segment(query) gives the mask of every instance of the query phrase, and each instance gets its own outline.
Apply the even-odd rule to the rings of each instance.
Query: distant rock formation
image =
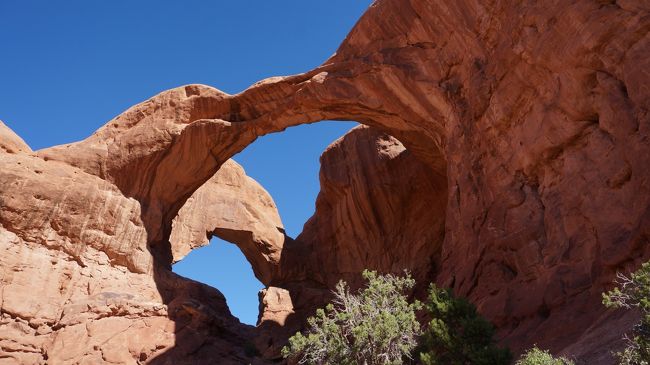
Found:
[[[124,363],[132,364],[263,363],[274,357],[289,333],[301,326],[312,308],[322,303],[338,278],[358,282],[358,272],[366,267],[384,271],[411,270],[422,284],[432,280],[470,298],[497,327],[499,338],[516,352],[534,344],[594,364],[610,364],[610,352],[635,315],[604,310],[599,297],[617,271],[633,269],[650,257],[650,75],[650,7],[638,1],[599,2],[595,1],[504,3],[462,1],[376,0],[329,61],[305,74],[263,80],[238,95],[228,95],[208,86],[190,85],[166,91],[124,112],[83,141],[34,152],[4,124],[0,124],[0,362],[29,364]],[[355,120],[370,127],[357,128],[329,147],[322,157],[321,185],[316,212],[295,240],[286,236],[271,197],[229,159],[262,135],[325,119]],[[240,324],[230,313],[219,291],[171,273],[170,266],[193,248],[204,245],[212,234],[238,244],[267,288],[262,293],[259,328]]]

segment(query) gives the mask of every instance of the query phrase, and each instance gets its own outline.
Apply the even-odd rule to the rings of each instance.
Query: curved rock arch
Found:
[[[460,88],[457,81],[447,80],[451,67],[429,42],[417,42],[417,38],[428,37],[415,24],[401,25],[382,35],[387,42],[382,52],[357,46],[359,42],[364,42],[366,35],[353,30],[335,55],[318,68],[303,74],[287,77],[274,77],[258,82],[238,95],[229,95],[205,85],[189,85],[164,92],[127,110],[84,141],[40,151],[39,155],[46,159],[61,160],[114,183],[128,196],[139,200],[143,207],[143,220],[148,229],[150,243],[153,247],[169,238],[172,220],[187,198],[213,175],[223,163],[261,135],[281,131],[291,126],[331,119],[356,121],[382,130],[399,139],[417,157],[443,174],[446,168],[444,148],[448,126],[459,121],[455,99],[461,96],[450,92],[449,87]],[[379,25],[382,33],[387,32],[381,24],[375,24],[382,14],[395,12],[395,3],[384,1],[373,5],[354,29]],[[409,18],[421,16],[419,6],[401,8]],[[168,248],[161,253],[162,262],[171,260]],[[402,32],[413,35],[408,37],[394,36]],[[427,16],[435,16],[431,9],[426,9]],[[411,60],[403,63],[405,55]]]
[[[87,299],[80,286],[97,282],[79,257],[86,249],[118,285],[111,286],[127,293],[119,300],[135,316],[153,312],[161,328],[167,324],[153,289],[133,305],[133,289],[123,283],[136,276],[149,289],[149,273],[165,275],[172,258],[168,241],[174,217],[189,196],[212,176],[229,157],[262,134],[322,119],[351,119],[382,129],[401,140],[414,155],[437,171],[444,171],[448,184],[445,236],[437,281],[474,301],[482,312],[497,324],[503,340],[517,351],[533,343],[580,358],[589,363],[608,363],[607,354],[593,350],[609,349],[625,328],[625,316],[609,315],[599,305],[600,294],[618,270],[630,270],[650,256],[649,126],[650,122],[648,7],[635,1],[532,3],[459,1],[453,2],[379,0],[369,9],[332,58],[316,70],[292,77],[268,79],[233,97],[208,87],[192,85],[171,90],[133,107],[82,142],[38,151],[35,158],[28,149],[2,149],[2,158],[12,162],[1,174],[3,187],[0,233],[14,254],[39,263],[58,262],[52,276],[68,284],[73,273],[83,280],[71,290],[78,295],[71,303],[57,291],[50,292],[45,306],[36,298],[20,295],[38,270],[16,271],[4,289],[31,306],[18,313],[18,300],[3,302],[12,320],[37,337],[20,318],[37,318],[36,326],[55,323],[54,331],[84,331],[84,322],[99,321],[105,304],[116,297],[105,293]],[[206,289],[171,278],[173,288],[197,295]],[[84,196],[93,205],[65,194],[65,183],[87,192]],[[57,190],[42,191],[49,179],[58,180]],[[156,266],[143,248],[147,243],[159,260]],[[128,271],[113,270],[111,265],[126,266]],[[62,351],[63,339],[51,347]],[[76,212],[67,217],[60,207]],[[40,252],[35,257],[20,252]]]
[[[260,82],[238,95],[230,96],[208,86],[190,85],[167,91],[126,111],[84,141],[39,151],[39,155],[48,160],[60,160],[114,183],[127,196],[137,199],[143,206],[143,220],[149,232],[149,243],[153,248],[169,239],[172,221],[189,196],[214,175],[222,164],[260,136],[280,131],[292,126],[311,123],[326,119],[352,120],[380,128],[397,137],[417,156],[444,175],[445,164],[441,150],[444,135],[433,134],[434,128],[409,128],[411,124],[397,114],[369,108],[366,103],[378,103],[377,99],[364,102],[362,94],[346,81],[349,69],[342,68],[345,78],[331,71],[341,66],[322,66],[331,72],[318,70],[302,75],[284,78],[276,78]],[[170,252],[162,252],[162,262],[171,262]]]
[[[330,300],[332,289],[339,280],[346,280],[354,289],[361,284],[361,272],[366,269],[400,274],[407,269],[418,282],[415,292],[421,297],[438,267],[444,232],[445,209],[447,196],[446,177],[419,160],[395,138],[362,124],[352,129],[329,146],[321,156],[320,187],[314,215],[306,222],[302,233],[294,239],[285,234],[279,214],[273,200],[259,184],[245,175],[240,166],[228,160],[214,176],[189,198],[174,220],[170,241],[174,261],[179,261],[191,250],[208,244],[211,237],[218,237],[238,246],[251,265],[256,277],[267,286],[260,294],[260,312],[255,342],[267,357],[275,357],[289,335],[300,328],[309,314]]]

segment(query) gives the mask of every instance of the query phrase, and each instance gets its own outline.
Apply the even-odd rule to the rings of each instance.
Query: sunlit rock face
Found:
[[[369,9],[330,60],[306,74],[264,80],[235,96],[204,85],[189,85],[164,92],[122,113],[84,141],[34,152],[4,125],[0,125],[0,271],[0,360],[11,363],[152,363],[156,364],[264,362],[256,353],[274,357],[289,329],[298,328],[311,308],[325,299],[330,288],[340,278],[358,282],[358,271],[365,267],[388,271],[410,269],[421,282],[436,281],[471,299],[496,326],[501,341],[517,351],[535,344],[593,364],[610,364],[609,352],[633,319],[630,314],[608,313],[600,304],[600,295],[617,271],[633,269],[650,257],[650,138],[650,76],[650,8],[639,1],[538,3],[404,0],[378,0]],[[328,148],[322,157],[321,190],[314,215],[296,240],[285,236],[270,196],[228,159],[262,135],[325,119],[356,120],[374,129],[358,128]],[[240,324],[229,312],[222,295],[212,288],[177,276],[170,272],[170,264],[204,242],[212,234],[238,243],[267,289],[263,294],[259,330]],[[197,208],[216,201],[211,210]]]
[[[0,273],[0,362],[10,364],[82,364],[151,362],[166,363],[154,360],[160,354],[169,351],[176,355],[175,363],[193,363],[186,354],[196,351],[195,359],[207,361],[214,356],[222,356],[226,363],[242,363],[250,357],[244,351],[250,330],[231,316],[221,293],[205,285],[181,278],[170,272],[155,269],[153,258],[147,247],[148,233],[141,219],[141,205],[137,200],[125,196],[114,184],[66,163],[42,159],[37,156],[12,133],[3,132],[1,146],[13,146],[0,152]]]
[[[284,230],[276,205],[270,195],[255,181],[246,175],[242,167],[232,160],[227,160],[214,176],[200,187],[186,202],[172,223],[172,232],[170,236],[172,254],[174,262],[182,260],[192,249],[208,245],[211,234],[237,244],[253,267],[256,276],[267,285],[275,274],[285,239]]]

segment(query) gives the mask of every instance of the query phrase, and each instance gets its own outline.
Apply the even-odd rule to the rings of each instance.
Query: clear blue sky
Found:
[[[320,64],[333,52],[372,0],[199,1],[127,0],[102,1],[72,0],[62,1],[40,0],[0,1],[0,118],[34,149],[80,140],[129,107],[169,88],[191,83],[211,85],[229,93],[235,93],[266,77],[304,72]],[[313,212],[318,186],[318,157],[327,145],[350,128],[354,124],[329,122],[292,128],[283,133],[262,138],[234,158],[274,196],[288,233],[293,236],[300,232],[305,221]],[[210,246],[195,251],[173,269],[180,274],[216,287],[225,294],[233,313],[246,323],[254,323],[257,316],[257,292],[262,285],[254,279],[249,265],[234,245],[214,241]]]

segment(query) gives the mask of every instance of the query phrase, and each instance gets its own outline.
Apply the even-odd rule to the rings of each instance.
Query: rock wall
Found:
[[[272,287],[261,295],[262,310],[257,336],[258,345],[267,358],[277,357],[287,338],[305,325],[305,318],[330,301],[332,291],[339,280],[346,280],[354,290],[363,284],[361,274],[365,268],[381,272],[401,274],[408,270],[419,283],[414,293],[423,298],[429,282],[436,276],[444,234],[444,222],[447,192],[445,176],[417,159],[395,138],[366,126],[358,126],[331,144],[321,156],[320,184],[321,190],[316,201],[316,211],[305,225],[303,231],[295,240],[287,238],[284,244],[279,269],[272,282]]]
[[[269,318],[299,322],[301,303],[316,303],[332,282],[366,265],[400,270],[413,250],[427,254],[413,258],[436,264],[426,275],[468,297],[498,326],[500,339],[517,351],[534,343],[594,364],[609,364],[608,352],[632,319],[630,315],[605,312],[599,298],[617,270],[631,270],[650,257],[650,170],[650,114],[650,7],[639,1],[534,2],[378,0],[368,10],[334,55],[321,66],[305,74],[264,80],[235,96],[206,86],[190,85],[167,91],[124,112],[84,141],[34,152],[4,126],[0,125],[0,222],[2,313],[0,344],[2,361],[24,363],[131,362],[169,363],[221,361],[241,364],[254,354],[244,351],[254,335],[230,316],[222,298],[215,290],[171,274],[171,262],[205,240],[200,231],[237,241],[269,289],[261,296]],[[343,140],[324,157],[323,190],[317,208],[342,223],[340,233],[317,213],[296,241],[284,236],[267,196],[241,173],[231,171],[225,179],[237,179],[233,186],[215,188],[191,199],[221,169],[238,169],[226,161],[261,135],[324,119],[356,120],[398,139],[415,162],[427,167],[417,171],[418,191],[410,192],[412,181],[391,187],[404,173],[400,148],[385,134],[378,144],[365,136],[347,148]],[[182,212],[183,206],[200,206],[213,189],[228,203],[202,217]],[[349,157],[334,157],[345,150],[387,165],[361,171]],[[421,209],[419,199],[429,199],[440,215],[410,216]],[[406,216],[416,229],[403,237],[394,234]],[[345,176],[327,164],[338,161],[356,173]],[[388,182],[387,187],[368,191],[361,182]],[[300,260],[328,263],[315,270],[300,266]],[[397,190],[404,207],[390,208]],[[288,303],[283,286],[290,293],[292,310],[281,309]],[[437,236],[444,221],[444,240]],[[388,252],[367,252],[372,246]]]
[[[366,269],[397,273],[409,270],[416,279],[421,282],[431,279],[440,260],[440,253],[444,237],[444,223],[447,193],[445,172],[435,171],[417,159],[395,138],[362,125],[354,129],[328,147],[321,157],[320,185],[321,190],[317,199],[315,215],[305,224],[303,231],[296,239],[309,253],[310,260],[306,266],[311,278],[332,289],[341,278],[353,285],[359,283],[359,273]]]
[[[0,150],[0,306],[0,364],[90,364],[109,363],[122,364],[151,363],[155,364],[208,363],[219,357],[222,363],[240,364],[251,360],[245,349],[252,335],[251,329],[231,316],[222,294],[213,288],[179,277],[168,271],[154,270],[152,256],[147,247],[147,232],[140,218],[140,205],[136,200],[126,197],[111,183],[64,163],[39,158],[14,134],[0,122],[0,145],[12,147]],[[226,175],[232,178],[243,192],[251,184],[238,165],[228,162],[213,179],[221,182]],[[234,206],[239,203],[231,198]]]

